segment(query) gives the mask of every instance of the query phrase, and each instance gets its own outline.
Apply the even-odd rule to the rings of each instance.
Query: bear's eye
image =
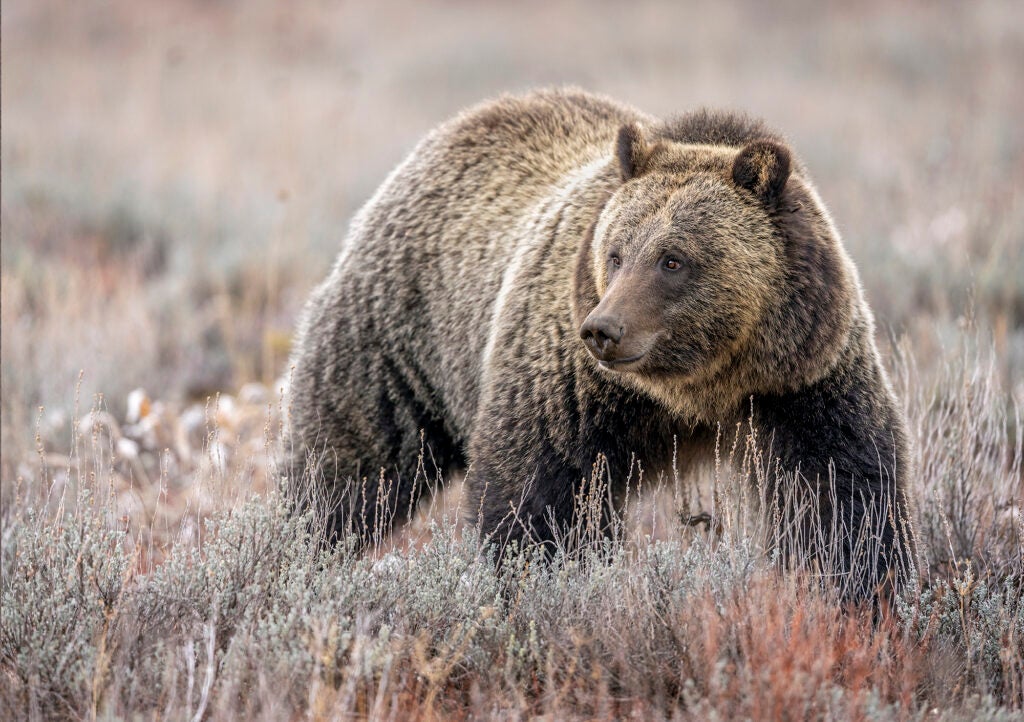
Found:
[[[613,267],[617,268],[621,267],[622,262],[620,256],[614,253],[609,256],[609,261]]]
[[[664,259],[662,264],[665,270],[673,272],[680,271],[683,267],[683,263],[677,259],[669,257],[669,258]]]

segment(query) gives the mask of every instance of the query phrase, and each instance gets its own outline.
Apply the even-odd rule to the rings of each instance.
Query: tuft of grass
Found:
[[[917,368],[912,351],[904,344],[898,356],[896,378],[910,419],[915,451],[918,483],[914,491],[919,504],[918,531],[926,559],[925,570],[934,575],[963,575],[973,570],[999,579],[1024,577],[1024,452],[1024,429],[1021,400],[1007,394],[999,380],[995,354],[988,335],[974,328],[963,335],[942,361],[925,374]]]

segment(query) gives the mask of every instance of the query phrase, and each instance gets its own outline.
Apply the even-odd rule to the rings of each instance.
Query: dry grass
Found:
[[[1024,60],[1024,23],[1015,2],[780,4],[558,2],[499,5],[409,3],[286,5],[115,0],[106,4],[3,3],[0,321],[2,560],[0,623],[0,716],[7,718],[95,717],[238,718],[667,718],[1012,719],[1024,709],[1022,404],[1024,393],[1024,96],[1017,89]],[[644,479],[613,541],[594,556],[549,566],[525,556],[497,570],[461,526],[457,483],[368,555],[318,550],[276,497],[275,449],[285,415],[278,391],[295,314],[312,285],[325,275],[348,218],[422,133],[466,104],[502,91],[573,82],[664,114],[704,104],[748,109],[784,130],[804,156],[858,266],[915,440],[920,587],[879,622],[842,608],[809,570],[779,575],[757,513],[756,485],[724,464],[697,479]],[[679,517],[714,511],[713,528],[683,526]],[[149,408],[129,391],[147,388]]]
[[[376,540],[368,553],[316,544],[317,518],[296,517],[273,491],[254,497],[251,463],[218,464],[221,431],[213,420],[194,469],[149,482],[163,493],[190,480],[239,495],[227,512],[187,503],[175,533],[118,511],[123,459],[110,453],[112,420],[92,411],[62,469],[41,472],[40,483],[49,482],[49,505],[20,498],[5,509],[0,610],[0,665],[5,677],[0,709],[29,718],[125,717],[143,713],[174,719],[385,718],[593,718],[906,719],[941,710],[943,719],[1009,718],[1024,708],[1024,614],[1021,498],[1011,496],[1020,474],[1020,446],[1001,464],[979,452],[966,469],[959,462],[963,448],[988,448],[992,428],[1020,430],[986,392],[992,377],[974,377],[950,389],[952,402],[983,400],[955,438],[923,435],[934,476],[919,476],[911,493],[921,501],[923,578],[879,616],[839,602],[828,566],[778,571],[771,534],[755,512],[758,469],[708,471],[707,492],[714,523],[706,530],[680,525],[677,517],[705,503],[671,478],[634,491],[609,540],[593,523],[601,514],[584,515],[572,534],[583,547],[548,564],[534,547],[506,559],[500,568],[472,532],[457,526],[458,502],[442,509],[437,497],[395,536]],[[582,508],[608,503],[600,466]],[[963,506],[963,490],[994,491],[994,499],[979,508]],[[262,429],[272,442],[277,413],[271,403]],[[926,426],[945,417],[927,411],[912,420]],[[146,437],[124,423],[121,439]],[[275,476],[272,456],[261,462],[265,476]],[[155,505],[169,515],[176,507],[166,498]],[[964,471],[948,484],[947,469]],[[233,416],[210,412],[232,425]],[[961,540],[958,527],[975,533]]]

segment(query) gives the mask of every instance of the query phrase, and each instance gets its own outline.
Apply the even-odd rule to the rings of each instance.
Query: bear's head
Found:
[[[809,182],[796,170],[790,149],[775,139],[752,139],[739,146],[690,144],[662,138],[649,139],[638,125],[626,125],[618,134],[615,163],[622,181],[602,209],[579,251],[574,285],[573,312],[580,336],[595,365],[660,399],[683,415],[699,420],[712,420],[752,394],[787,392],[816,381],[834,365],[847,342],[852,319],[862,305],[856,275],[828,215]]]

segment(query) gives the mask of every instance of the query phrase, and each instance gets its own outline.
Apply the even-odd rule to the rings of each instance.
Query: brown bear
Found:
[[[467,468],[468,513],[500,545],[513,539],[551,542],[574,518],[577,493],[600,455],[614,484],[638,460],[650,471],[707,454],[719,429],[748,425],[771,472],[772,498],[795,498],[794,489],[810,490],[816,526],[781,538],[818,539],[818,551],[838,558],[856,593],[865,593],[908,566],[911,533],[903,487],[909,461],[905,423],[875,349],[872,320],[853,265],[805,170],[781,137],[759,121],[737,114],[697,111],[665,122],[608,99],[573,89],[499,98],[463,113],[427,135],[356,216],[329,278],[315,291],[303,314],[292,362],[290,450],[297,489],[330,500],[329,535],[379,533],[416,501],[418,465]],[[782,524],[794,523],[792,514],[775,512]]]

